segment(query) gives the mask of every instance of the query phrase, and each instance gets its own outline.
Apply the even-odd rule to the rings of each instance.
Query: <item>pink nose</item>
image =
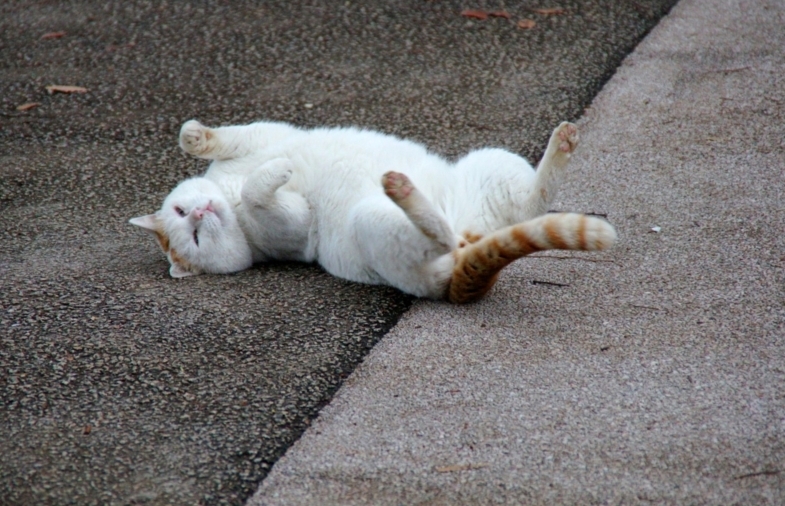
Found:
[[[212,201],[209,201],[207,205],[203,208],[197,207],[193,209],[192,213],[195,219],[201,220],[206,212],[210,212],[215,213],[215,209],[212,205]]]

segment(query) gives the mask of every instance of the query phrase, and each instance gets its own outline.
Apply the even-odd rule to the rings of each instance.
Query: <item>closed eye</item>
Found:
[[[199,232],[195,229],[193,233],[193,238],[197,246],[199,246],[198,233]]]
[[[179,206],[175,206],[175,208],[174,208],[176,212],[179,216],[184,217],[186,214],[184,210],[180,207]]]

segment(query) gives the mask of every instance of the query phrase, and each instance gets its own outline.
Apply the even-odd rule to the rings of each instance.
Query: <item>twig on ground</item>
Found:
[[[781,470],[774,470],[766,470],[758,472],[750,473],[742,475],[735,477],[736,480],[744,479],[753,477],[762,476],[768,476],[780,474]]]
[[[607,219],[608,215],[607,213],[585,212],[587,213],[581,213],[587,216],[591,216],[604,218]],[[554,210],[553,209],[546,212],[551,213],[561,213],[566,212],[568,211]]]
[[[531,283],[534,284],[548,285],[552,286],[565,287],[570,286],[569,284],[565,284],[553,282],[544,281],[536,280],[532,280]]]
[[[658,307],[649,306],[636,304],[628,304],[632,307],[644,309],[649,309],[659,311],[663,311],[663,309]]]
[[[476,464],[464,464],[452,465],[436,467],[435,470],[440,473],[462,471],[479,469],[484,468],[490,465],[486,463],[478,463]]]
[[[562,260],[578,260],[596,263],[616,263],[612,260],[594,259],[586,258],[575,256],[565,256],[543,255],[534,255],[529,258],[542,258]]]
[[[728,73],[737,72],[749,69],[752,68],[749,66],[743,66],[739,67],[723,69],[717,69],[711,70],[707,72],[721,72]]]

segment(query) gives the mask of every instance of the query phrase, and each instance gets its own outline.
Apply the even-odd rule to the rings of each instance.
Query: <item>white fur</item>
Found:
[[[158,226],[169,236],[172,248],[191,264],[191,273],[209,272],[222,273],[246,269],[254,262],[280,258],[318,263],[333,275],[358,282],[391,285],[413,295],[442,298],[455,262],[451,251],[465,233],[485,235],[503,227],[528,220],[546,212],[570,155],[560,150],[556,129],[537,173],[525,159],[501,149],[484,149],[470,153],[453,165],[416,143],[380,133],[350,128],[303,130],[284,124],[266,122],[210,129],[192,120],[182,126],[180,144],[187,153],[214,160],[203,177],[187,180],[176,187],[156,214],[133,219],[132,223],[151,229]],[[395,200],[385,195],[381,177],[391,171],[407,175],[416,190],[412,198]],[[219,220],[195,222],[190,214],[183,218],[174,211],[176,206],[189,213],[204,206],[211,201]],[[193,243],[194,226],[199,225],[199,246]]]

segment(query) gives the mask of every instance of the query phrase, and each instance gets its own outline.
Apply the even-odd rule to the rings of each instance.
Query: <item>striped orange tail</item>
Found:
[[[499,230],[466,247],[455,250],[456,260],[447,294],[448,300],[453,303],[468,303],[481,298],[494,285],[501,270],[515,260],[538,251],[554,249],[595,251],[610,248],[617,238],[614,228],[604,220],[573,213],[553,213]]]

